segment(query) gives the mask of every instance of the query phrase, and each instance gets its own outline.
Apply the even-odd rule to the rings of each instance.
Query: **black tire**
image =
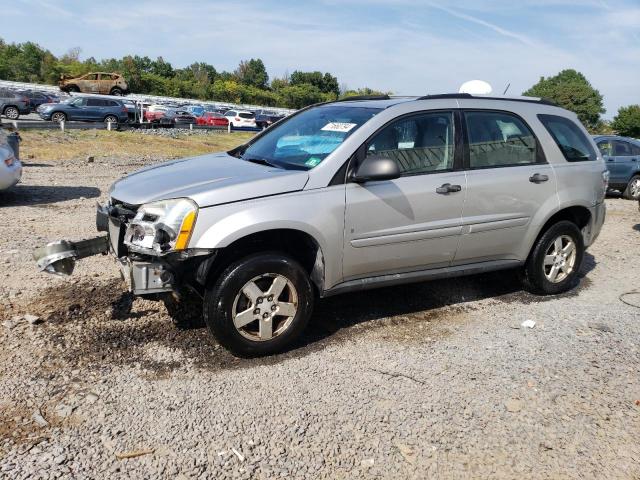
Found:
[[[279,252],[265,252],[251,255],[237,261],[225,269],[221,275],[207,286],[204,299],[204,319],[210,331],[220,344],[239,357],[253,357],[278,353],[290,347],[306,328],[313,310],[314,294],[308,274],[297,261]],[[297,307],[291,320],[277,316],[271,317],[271,328],[275,328],[273,337],[267,340],[251,339],[246,336],[251,335],[250,331],[241,332],[234,324],[233,311],[236,302],[245,286],[250,282],[271,281],[267,274],[284,277],[293,286],[294,291],[287,285],[277,299],[288,294],[290,302],[295,294],[297,298]],[[260,299],[254,304],[245,299],[246,306],[240,310],[250,310],[255,307],[259,307]],[[248,330],[258,328],[259,320],[246,325]],[[266,308],[268,291],[264,298],[263,308],[266,313],[273,308]],[[259,315],[266,315],[256,308]],[[277,333],[280,328],[284,329]]]
[[[522,279],[525,287],[534,294],[551,295],[562,293],[571,289],[576,285],[585,250],[582,234],[579,228],[572,222],[563,220],[549,227],[538,239],[534,245],[523,270]],[[554,264],[545,266],[545,257],[554,255],[547,255],[552,250],[557,239],[569,238],[573,241],[575,249],[575,258],[570,272],[564,278],[560,278],[555,283],[549,280],[546,270],[554,268]]]
[[[66,88],[66,91],[70,93],[74,92],[75,93],[79,93],[80,91],[79,87],[75,85],[71,85]]]
[[[104,123],[107,124],[110,122],[112,123],[112,126],[117,126],[119,122],[117,117],[114,115],[107,115],[104,119]]]
[[[233,123],[229,122],[229,127],[232,131],[234,127]]]
[[[204,326],[203,313],[203,301],[195,294],[188,292],[181,292],[180,298],[176,298],[173,294],[167,294],[161,298],[169,315],[174,325],[179,328],[183,329],[198,328]]]
[[[114,96],[123,96],[123,90],[117,87],[115,87],[111,89],[110,94]]]
[[[634,175],[629,182],[624,190],[622,194],[625,199],[634,200],[638,200],[640,197],[640,175]]]
[[[12,120],[16,120],[19,118],[20,114],[19,110],[17,107],[13,106],[7,106],[6,108],[5,106],[3,113],[8,119]]]
[[[59,123],[63,121],[67,122],[67,116],[65,113],[61,112],[54,112],[51,116],[51,121],[55,123]]]

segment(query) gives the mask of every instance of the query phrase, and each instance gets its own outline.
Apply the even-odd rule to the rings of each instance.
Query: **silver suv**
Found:
[[[112,185],[109,203],[98,208],[98,229],[109,234],[66,254],[72,259],[109,248],[135,295],[162,294],[173,309],[195,297],[200,299],[205,322],[218,342],[239,356],[267,355],[290,347],[309,322],[316,298],[366,289],[506,269],[520,269],[526,288],[541,294],[556,294],[574,287],[585,250],[598,235],[605,217],[604,199],[608,177],[602,156],[574,114],[540,99],[473,97],[465,93],[412,98],[364,97],[316,105],[299,111],[232,151],[158,164],[132,174]],[[56,266],[40,256],[41,268],[56,270]]]

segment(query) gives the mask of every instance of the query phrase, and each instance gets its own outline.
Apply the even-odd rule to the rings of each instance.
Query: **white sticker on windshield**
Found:
[[[324,131],[343,132],[343,133],[348,132],[358,124],[352,123],[331,122],[320,129]]]

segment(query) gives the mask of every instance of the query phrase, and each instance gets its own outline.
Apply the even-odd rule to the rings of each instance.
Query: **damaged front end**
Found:
[[[197,214],[197,207],[192,201],[185,199],[177,199],[136,206],[129,205],[112,200],[105,205],[97,205],[96,218],[96,229],[107,234],[95,238],[76,242],[61,240],[36,249],[34,256],[40,269],[45,272],[61,275],[71,275],[76,261],[93,255],[111,253],[117,261],[122,276],[130,291],[136,295],[145,295],[180,291],[183,287],[194,283],[195,276],[204,260],[213,257],[214,251],[206,249],[187,249],[188,244]]]

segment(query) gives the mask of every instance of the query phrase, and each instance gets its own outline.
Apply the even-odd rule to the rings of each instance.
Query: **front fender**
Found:
[[[344,184],[333,187],[298,192],[210,207],[200,209],[193,234],[188,248],[222,249],[249,235],[276,229],[296,230],[308,234],[317,242],[323,253],[325,264],[325,276],[324,283],[327,289],[342,280],[342,260],[344,217]]]

